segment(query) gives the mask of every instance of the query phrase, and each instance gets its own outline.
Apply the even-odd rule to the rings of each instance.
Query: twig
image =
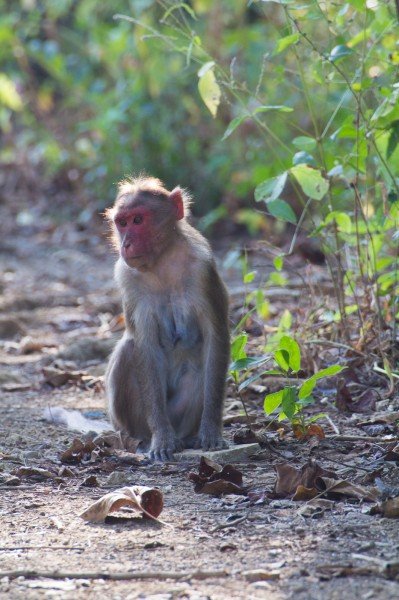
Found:
[[[59,550],[79,550],[83,551],[86,549],[82,546],[75,546],[77,547],[69,546],[32,546],[26,545],[24,546],[6,546],[0,547],[0,552],[6,551],[25,550],[40,550],[44,549]]]
[[[216,531],[224,529],[235,526],[240,523],[246,521],[248,517],[248,512],[247,514],[232,521],[224,522],[226,523],[221,523],[217,525],[209,531],[212,533],[216,532]]]
[[[40,578],[61,580],[59,579],[90,579],[94,580],[99,579],[118,581],[119,580],[134,580],[147,579],[165,580],[170,579],[174,580],[187,579],[206,579],[224,577],[228,576],[227,571],[203,571],[199,570],[195,571],[179,572],[156,571],[132,572],[115,572],[115,573],[96,571],[92,572],[75,572],[26,570],[22,570],[0,571],[0,579],[6,577],[10,579],[21,577],[28,579],[35,579]]]
[[[342,441],[365,442],[370,442],[378,444],[379,443],[391,443],[397,441],[397,438],[392,437],[388,438],[377,437],[367,436],[345,435],[336,435],[332,436],[326,436],[325,440]]]
[[[336,425],[335,424],[330,417],[327,414],[326,419],[327,420],[334,431],[336,435],[340,435],[340,431]]]

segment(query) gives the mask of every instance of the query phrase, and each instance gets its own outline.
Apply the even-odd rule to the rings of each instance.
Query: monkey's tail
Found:
[[[45,420],[54,424],[63,425],[68,429],[84,433],[93,432],[98,434],[112,430],[112,426],[107,421],[87,418],[78,410],[67,410],[59,406],[57,407],[47,407],[44,412],[43,417]]]

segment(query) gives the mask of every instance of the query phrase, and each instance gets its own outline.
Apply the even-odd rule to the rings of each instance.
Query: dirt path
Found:
[[[357,484],[370,484],[369,474],[379,469],[379,477],[399,481],[399,465],[383,460],[381,446],[377,443],[325,441],[314,447],[296,442],[290,436],[279,442],[274,437],[273,446],[256,459],[241,464],[245,485],[257,491],[257,502],[241,496],[213,497],[195,493],[187,474],[196,464],[130,465],[114,454],[66,466],[60,462],[61,453],[68,448],[76,435],[62,427],[47,423],[42,417],[44,408],[57,406],[84,411],[104,411],[104,395],[101,383],[108,351],[118,333],[113,317],[118,314],[118,298],[112,286],[112,262],[105,251],[103,238],[65,230],[51,236],[40,234],[7,240],[1,248],[1,259],[5,269],[1,278],[2,294],[0,381],[2,387],[0,409],[0,598],[134,598],[245,599],[258,598],[306,600],[368,598],[386,600],[399,597],[399,584],[384,567],[386,561],[399,561],[399,529],[397,520],[369,515],[370,503],[353,500],[336,501],[326,510],[303,512],[304,503],[285,499],[270,499],[261,492],[273,490],[276,477],[274,466],[285,461],[299,468],[310,458]],[[95,498],[129,483],[158,487],[164,492],[165,506],[162,517],[167,527],[138,518],[104,524],[87,524],[78,516]],[[261,419],[262,394],[254,394],[247,401]],[[54,385],[54,367],[68,378],[63,385]],[[230,416],[241,412],[231,395],[228,402]],[[340,427],[345,427],[350,418],[335,416]],[[239,425],[224,428],[229,439]],[[48,473],[25,470],[21,467],[40,467]],[[57,571],[70,576],[57,578]],[[26,572],[37,571],[46,577]],[[127,572],[132,579],[122,579]]]

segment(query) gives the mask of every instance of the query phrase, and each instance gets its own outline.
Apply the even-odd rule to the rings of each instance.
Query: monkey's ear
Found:
[[[176,219],[180,220],[184,218],[184,207],[182,191],[180,187],[175,187],[170,194],[169,198],[170,200],[173,204],[175,209]]]

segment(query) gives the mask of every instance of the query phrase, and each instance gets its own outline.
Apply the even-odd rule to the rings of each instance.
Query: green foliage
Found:
[[[344,367],[337,365],[333,365],[327,368],[321,370],[304,381],[297,380],[296,384],[292,386],[292,375],[298,373],[301,368],[301,352],[298,344],[291,336],[283,336],[280,340],[279,344],[273,355],[275,361],[278,367],[277,373],[291,379],[290,382],[285,385],[283,389],[273,393],[267,394],[264,399],[264,410],[267,416],[277,412],[278,420],[288,419],[292,425],[299,425],[304,433],[309,424],[326,415],[320,414],[316,415],[308,420],[304,414],[303,409],[313,402],[312,393],[317,382],[321,380],[338,374]]]

